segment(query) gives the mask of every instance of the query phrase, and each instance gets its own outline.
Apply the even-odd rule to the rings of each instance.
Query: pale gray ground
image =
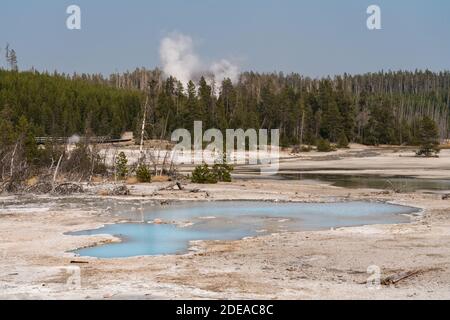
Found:
[[[191,253],[181,256],[145,257],[105,260],[89,258],[75,258],[68,251],[78,248],[118,240],[110,236],[78,237],[62,235],[66,232],[95,228],[115,221],[108,212],[84,211],[68,207],[58,211],[49,211],[44,208],[8,210],[0,209],[0,298],[112,299],[129,298],[202,299],[206,298],[223,299],[411,299],[450,299],[450,200],[442,200],[442,195],[418,193],[400,194],[371,190],[337,188],[323,184],[304,184],[299,181],[250,180],[210,186],[187,186],[209,192],[190,193],[186,191],[160,191],[150,197],[156,200],[174,199],[182,200],[257,199],[293,201],[328,201],[348,199],[377,200],[391,201],[424,209],[423,216],[414,218],[412,224],[398,225],[368,226],[316,232],[285,233],[269,236],[236,241],[194,242]],[[395,153],[390,150],[377,151],[378,156],[354,157],[354,149],[340,153],[346,156],[339,160],[329,160],[318,154],[305,155],[308,159],[295,158],[283,163],[282,168],[297,169],[306,168],[318,170],[333,168],[337,170],[349,167],[363,172],[392,174],[396,173],[435,177],[450,177],[450,153],[444,152],[440,159],[419,159],[407,156],[412,152]],[[383,277],[406,271],[420,270],[421,272],[394,285],[372,290],[366,287],[367,268],[372,265],[379,266]],[[154,183],[149,185],[133,185],[131,199],[147,199],[163,183]],[[76,266],[80,268],[81,285],[76,282]],[[72,260],[88,262],[83,264],[72,264]],[[106,186],[95,186],[99,191]]]

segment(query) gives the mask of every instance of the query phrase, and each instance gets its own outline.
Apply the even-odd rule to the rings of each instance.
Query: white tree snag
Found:
[[[144,155],[144,137],[146,121],[147,109],[148,99],[148,95],[147,95],[144,107],[143,114],[142,126],[141,133],[140,149],[139,164],[142,160]]]
[[[304,126],[305,111],[303,109],[301,123],[300,141],[300,150],[303,144],[303,140]]]
[[[54,187],[58,173],[60,165],[62,161],[63,157],[64,154],[62,154],[59,159],[56,167],[55,170],[53,178],[53,190],[54,188]]]
[[[15,147],[12,154],[10,168],[10,174],[11,178],[13,176],[14,168],[14,160],[18,145],[18,142],[17,144],[16,142]]]

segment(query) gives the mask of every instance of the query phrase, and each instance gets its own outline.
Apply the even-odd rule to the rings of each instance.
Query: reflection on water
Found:
[[[120,212],[116,212],[120,217],[132,221],[141,221],[141,223],[127,223],[108,225],[101,229],[72,233],[72,235],[84,235],[111,234],[121,237],[124,242],[77,250],[78,255],[105,258],[114,258],[147,255],[177,254],[187,252],[190,240],[236,240],[245,237],[285,231],[298,231],[327,229],[337,227],[377,224],[404,223],[409,222],[409,218],[401,214],[412,213],[418,211],[413,208],[382,203],[356,202],[332,203],[280,203],[258,202],[205,202],[203,203],[185,203],[167,207],[157,207],[143,206],[135,208],[122,208]],[[165,222],[172,222],[177,224],[159,224],[147,223],[159,219]]]
[[[288,173],[284,174],[280,174],[280,177],[290,180],[306,180],[326,182],[331,183],[333,186],[351,188],[365,188],[378,189],[397,190],[403,192],[414,192],[418,190],[431,190],[435,191],[440,190],[450,190],[450,180],[436,179],[428,179],[396,176],[394,177],[386,177],[373,175],[347,175],[321,174],[299,173],[291,174]]]

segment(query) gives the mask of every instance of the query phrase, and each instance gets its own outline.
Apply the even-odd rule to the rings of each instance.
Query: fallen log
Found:
[[[177,187],[178,185],[179,190],[183,190],[184,189],[180,182],[176,182]]]
[[[174,190],[174,187],[178,185],[176,183],[172,183],[167,186],[160,188],[157,190],[155,191],[167,191]]]
[[[176,183],[172,183],[167,186],[162,187],[156,190],[155,191],[155,192],[162,191],[169,191],[176,190],[175,187],[179,189],[177,190],[184,190],[184,188],[180,182],[174,182]]]
[[[430,269],[419,269],[407,271],[405,271],[393,274],[383,278],[380,280],[380,284],[384,286],[394,285],[402,281],[414,276],[428,272],[442,270],[438,268],[432,268]],[[365,284],[368,282],[366,281],[362,281],[356,283],[360,284]]]
[[[381,280],[381,284],[386,286],[395,284],[401,281],[423,272],[422,270],[417,270],[413,271],[409,271],[403,272],[397,274],[391,275]]]
[[[85,261],[73,261],[75,260],[69,262],[72,264],[89,264],[89,262]]]

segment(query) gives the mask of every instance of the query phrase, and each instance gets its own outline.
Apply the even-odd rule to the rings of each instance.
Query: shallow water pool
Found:
[[[414,208],[383,203],[367,202],[319,203],[281,203],[232,201],[234,202],[217,202],[185,203],[173,205],[166,207],[158,207],[147,205],[128,206],[128,210],[122,207],[114,214],[133,222],[108,225],[97,230],[91,230],[73,233],[70,235],[89,235],[110,234],[121,238],[123,242],[76,250],[77,255],[103,258],[122,258],[136,256],[178,254],[186,253],[189,249],[190,240],[237,240],[246,237],[288,231],[302,231],[319,230],[339,227],[378,224],[408,223],[411,219],[405,215],[419,211]],[[162,220],[163,224],[152,223],[155,219]]]
[[[450,191],[450,179],[431,179],[410,177],[396,176],[361,175],[343,174],[315,174],[307,173],[295,174],[285,173],[280,175],[280,178],[291,180],[309,180],[329,183],[334,186],[340,187],[357,189],[364,188],[388,190],[398,190],[402,192],[413,192],[422,190],[437,191]]]

